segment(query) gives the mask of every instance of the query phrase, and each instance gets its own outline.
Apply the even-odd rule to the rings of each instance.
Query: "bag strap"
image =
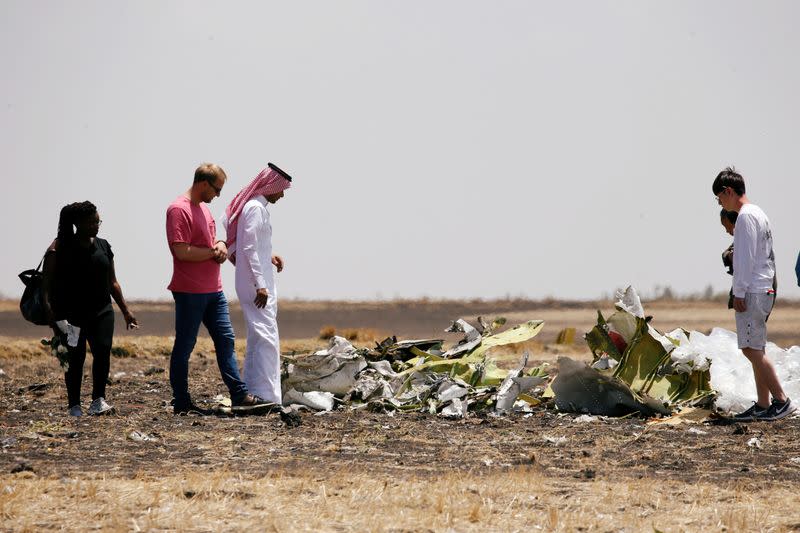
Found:
[[[33,277],[42,275],[41,268],[43,264],[46,254],[42,258],[39,264],[35,269],[27,270],[23,272],[18,275],[19,278],[27,288],[30,282]]]

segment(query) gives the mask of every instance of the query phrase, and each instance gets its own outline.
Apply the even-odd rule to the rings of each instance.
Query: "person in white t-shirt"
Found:
[[[736,312],[738,346],[752,364],[757,392],[757,401],[747,410],[734,416],[737,420],[776,420],[786,417],[797,409],[784,392],[774,367],[765,354],[766,340],[766,320],[774,306],[775,293],[773,282],[775,275],[775,264],[771,226],[766,214],[757,206],[748,201],[743,177],[731,166],[719,173],[713,183],[712,190],[719,204],[726,210],[738,212],[734,233],[733,276],[733,307]]]

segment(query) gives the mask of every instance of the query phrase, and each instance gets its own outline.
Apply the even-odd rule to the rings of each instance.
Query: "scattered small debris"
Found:
[[[149,376],[157,374],[161,374],[165,372],[165,370],[166,369],[153,366],[144,371],[143,373],[145,376]]]
[[[544,434],[543,438],[545,441],[558,447],[563,445],[567,443],[567,438],[563,436],[557,437],[549,436]]]
[[[698,428],[692,427],[687,430],[687,433],[690,433],[700,435],[704,435],[708,434],[708,432],[700,429]]]
[[[135,430],[128,433],[127,438],[135,442],[153,442],[159,440],[155,436],[143,433]]]
[[[738,423],[734,425],[734,429],[732,433],[734,435],[743,435],[748,434],[750,430],[749,429],[746,425]]]
[[[574,419],[574,422],[579,423],[593,423],[598,421],[599,419],[598,417],[585,414],[579,416]]]
[[[33,466],[29,463],[25,461],[20,461],[9,471],[13,474],[24,472],[35,472]]]
[[[222,395],[220,394],[221,395],[217,395],[211,399],[222,407],[230,407],[232,406],[232,402],[230,398]]]
[[[300,426],[302,422],[300,417],[297,413],[290,409],[283,408],[280,412],[280,417],[282,421],[287,427],[292,428]]]
[[[32,392],[43,391],[51,387],[51,384],[47,383],[35,383],[25,387],[21,387],[17,390],[17,394],[23,394],[28,392]]]
[[[752,437],[747,443],[748,447],[753,447],[757,449],[761,449],[762,447],[762,441],[757,437]]]

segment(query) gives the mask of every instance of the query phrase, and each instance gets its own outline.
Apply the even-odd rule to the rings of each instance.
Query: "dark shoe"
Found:
[[[797,408],[792,404],[790,399],[788,397],[784,402],[780,402],[773,400],[770,406],[762,415],[758,416],[758,420],[773,421],[784,418],[795,412]]]
[[[198,406],[193,403],[181,406],[175,405],[173,408],[175,415],[182,415],[211,416],[214,412],[211,410],[202,408]]]
[[[248,393],[247,395],[238,401],[232,403],[232,411],[237,414],[266,414],[280,408],[280,406],[273,402],[269,402],[258,396]]]
[[[733,416],[732,418],[737,421],[747,422],[748,421],[753,421],[762,419],[761,417],[769,410],[771,406],[766,408],[759,406],[755,401],[752,406],[746,410],[740,413]]]

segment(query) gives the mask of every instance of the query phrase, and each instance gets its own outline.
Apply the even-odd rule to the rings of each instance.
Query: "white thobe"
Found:
[[[280,375],[279,340],[277,321],[277,299],[271,243],[272,232],[269,213],[266,208],[267,202],[263,195],[248,201],[243,208],[239,218],[236,237],[236,249],[235,282],[237,295],[244,315],[247,328],[246,353],[244,361],[243,378],[250,392],[272,402],[280,404],[282,400]],[[268,300],[266,306],[262,309],[257,308],[254,303],[257,288],[266,288],[268,292]]]

